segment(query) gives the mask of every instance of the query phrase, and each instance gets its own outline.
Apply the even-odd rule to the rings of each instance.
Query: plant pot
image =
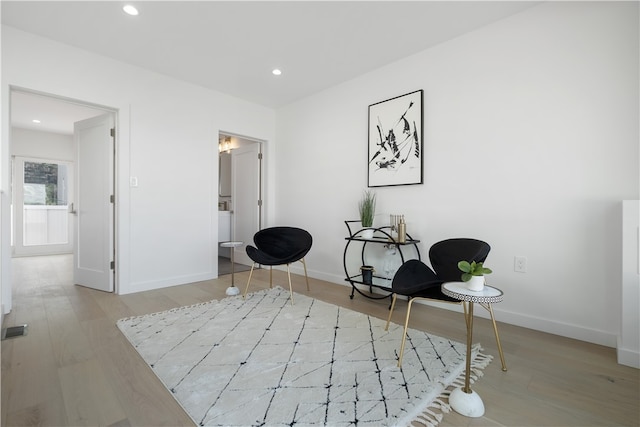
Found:
[[[466,285],[469,290],[474,291],[482,291],[484,287],[485,283],[485,277],[483,276],[472,276],[470,280],[466,282]]]
[[[363,265],[360,269],[362,274],[363,283],[366,284],[371,285],[373,281],[373,279],[374,267],[372,266]]]
[[[361,231],[361,237],[365,239],[369,239],[373,238],[374,230],[373,228],[368,228]]]

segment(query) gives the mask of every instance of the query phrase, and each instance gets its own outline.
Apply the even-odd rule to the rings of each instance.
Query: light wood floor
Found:
[[[216,280],[130,295],[120,296],[71,285],[70,257],[52,256],[14,259],[14,309],[5,319],[5,326],[28,323],[28,335],[1,342],[2,426],[193,426],[192,422],[114,325],[118,319],[221,298],[230,282],[230,275]],[[484,372],[484,376],[473,387],[483,399],[486,409],[484,418],[471,419],[452,413],[446,414],[440,426],[639,426],[639,371],[616,364],[616,350],[504,324],[498,324],[509,372],[502,372],[491,327],[485,319],[476,318],[474,337],[495,359]],[[464,322],[461,314],[432,307],[415,306],[410,326],[461,341],[465,339]],[[386,319],[388,300],[377,301],[358,296],[349,300],[350,288],[311,279],[310,296]],[[268,269],[254,273],[253,290],[268,287]],[[303,277],[294,277],[294,291],[307,294]],[[400,301],[393,320],[401,324],[406,305]],[[282,285],[286,284],[286,273],[274,271],[274,283]],[[236,274],[237,285],[243,289],[248,273]]]

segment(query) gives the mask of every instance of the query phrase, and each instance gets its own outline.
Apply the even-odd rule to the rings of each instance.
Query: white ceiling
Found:
[[[122,11],[123,1],[10,1],[2,0],[2,24],[36,34],[272,108],[277,108],[351,79],[370,71],[529,8],[540,2],[522,1],[135,1],[130,2],[140,10],[139,16],[128,16]],[[280,77],[272,76],[271,69],[278,67],[284,72]]]
[[[14,91],[11,95],[11,123],[13,127],[43,131],[69,135],[73,134],[73,124],[78,121],[104,114],[105,110],[93,108],[49,97],[26,92]],[[33,123],[34,119],[40,120],[40,123]]]

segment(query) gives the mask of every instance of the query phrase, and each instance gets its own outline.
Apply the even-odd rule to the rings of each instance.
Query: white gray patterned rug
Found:
[[[288,290],[278,287],[247,295],[246,301],[237,296],[153,314],[119,320],[116,324],[198,426],[373,426],[408,425],[415,420],[427,425],[437,425],[448,408],[447,401],[451,388],[462,384],[466,345],[416,330],[410,330],[402,368],[397,368],[397,356],[402,333],[402,326],[393,324],[385,331],[385,321],[298,294],[294,294],[295,305],[291,306]],[[475,379],[492,358],[480,354],[477,346],[473,350],[473,375]]]

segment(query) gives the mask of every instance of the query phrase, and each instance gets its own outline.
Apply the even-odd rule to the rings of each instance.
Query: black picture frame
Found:
[[[423,90],[420,89],[397,97],[369,105],[368,114],[368,187],[376,187],[419,184],[423,184]]]

